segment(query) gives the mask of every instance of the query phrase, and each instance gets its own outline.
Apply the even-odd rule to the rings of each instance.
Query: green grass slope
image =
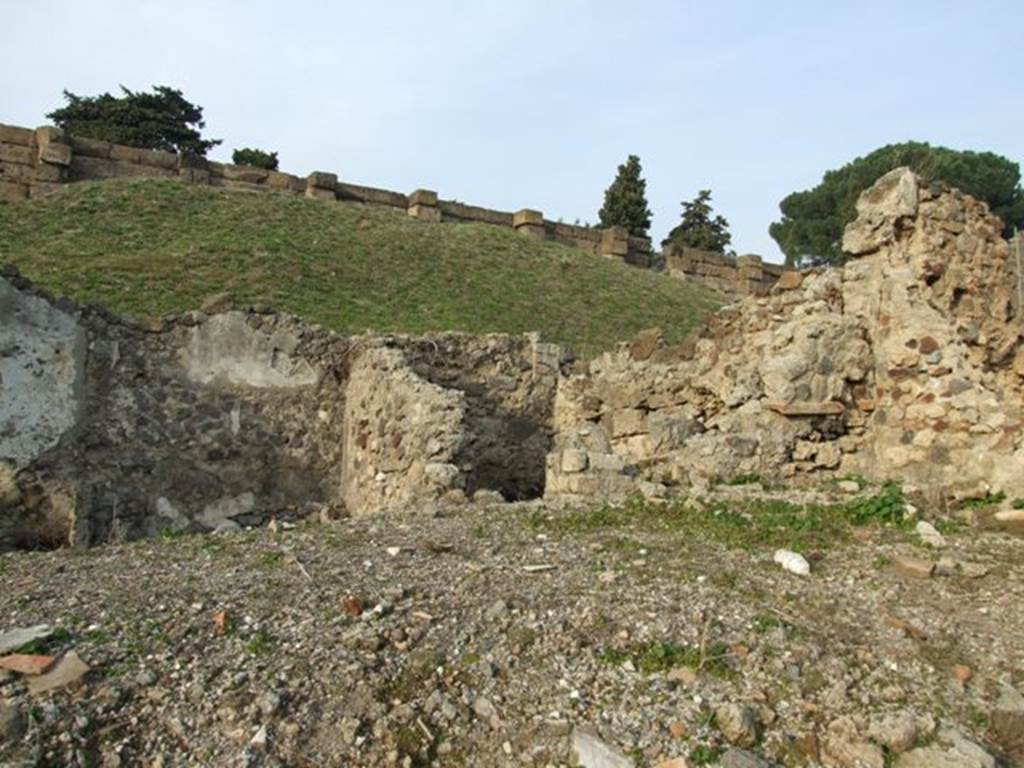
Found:
[[[79,301],[102,303],[118,313],[140,316],[174,313],[198,307],[205,297],[228,290],[238,303],[265,303],[346,334],[366,331],[415,332],[455,330],[475,332],[541,332],[545,339],[567,344],[580,354],[589,355],[609,347],[648,326],[661,326],[670,341],[678,340],[722,301],[716,294],[661,275],[598,258],[577,249],[524,237],[509,229],[481,224],[427,224],[390,208],[233,191],[161,181],[78,183],[42,200],[0,204],[0,263],[12,263],[38,284]]]

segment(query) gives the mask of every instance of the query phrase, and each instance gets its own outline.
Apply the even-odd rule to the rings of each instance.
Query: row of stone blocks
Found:
[[[74,181],[123,177],[175,178],[190,183],[287,192],[317,199],[345,198],[392,205],[404,205],[410,217],[429,222],[441,222],[444,217],[443,206],[450,208],[455,204],[440,202],[436,190],[418,189],[407,195],[341,184],[334,173],[315,171],[304,179],[285,173],[253,167],[224,164],[186,153],[175,153],[117,145],[109,142],[72,136],[53,126],[30,129],[0,124],[0,200],[16,200],[48,193],[62,184]],[[516,231],[528,237],[557,240],[585,248],[602,256],[631,263],[640,263],[638,257],[647,255],[650,249],[649,241],[631,236],[624,227],[608,227],[598,231],[546,221],[541,210],[523,209],[510,214],[482,209],[473,209],[494,219],[509,221]],[[465,217],[455,213],[455,220]]]

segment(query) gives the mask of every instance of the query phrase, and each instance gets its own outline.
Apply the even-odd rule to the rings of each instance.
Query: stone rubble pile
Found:
[[[658,497],[674,486],[701,486],[745,475],[786,480],[831,471],[907,480],[954,497],[978,496],[996,488],[1010,495],[1024,495],[1024,397],[1024,323],[1014,309],[1008,245],[1000,236],[1001,224],[984,205],[958,191],[922,181],[908,169],[898,169],[881,178],[858,202],[858,217],[846,230],[843,247],[852,258],[840,269],[787,273],[767,297],[749,297],[713,315],[699,337],[675,348],[665,348],[652,333],[595,360],[582,372],[560,381],[555,406],[555,446],[547,461],[547,493],[551,498],[578,499],[636,492]]]

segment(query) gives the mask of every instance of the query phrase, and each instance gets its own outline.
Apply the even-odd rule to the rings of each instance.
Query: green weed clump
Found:
[[[899,485],[887,482],[873,495],[833,504],[801,504],[777,498],[759,498],[717,501],[706,507],[693,506],[684,499],[653,503],[635,495],[618,504],[608,504],[558,513],[534,511],[526,521],[528,528],[564,535],[588,534],[625,528],[722,543],[736,549],[786,548],[800,552],[816,549],[824,549],[849,538],[852,526],[876,525],[903,528],[909,524],[905,519],[906,500]]]

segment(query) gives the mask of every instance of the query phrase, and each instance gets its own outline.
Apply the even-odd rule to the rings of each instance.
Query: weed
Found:
[[[712,765],[718,762],[723,752],[723,748],[704,745],[698,745],[691,751],[690,758],[690,763],[694,766],[701,766]]]
[[[754,631],[759,634],[763,634],[775,629],[780,628],[784,626],[782,621],[774,616],[763,614],[759,614],[752,619],[752,623]]]
[[[898,484],[890,482],[884,484],[879,492],[869,497],[852,500],[844,505],[844,511],[850,522],[856,525],[875,523],[898,525],[903,523],[906,507],[906,502],[901,488]]]
[[[266,629],[258,629],[253,635],[246,646],[246,651],[252,655],[257,656],[263,656],[272,653],[277,643],[276,639]]]
[[[1006,500],[1007,496],[1005,492],[1001,491],[994,493],[987,493],[983,498],[969,499],[960,502],[959,509],[981,509],[997,505]]]
[[[263,558],[264,563],[269,566],[279,566],[283,561],[284,557],[283,553],[277,551],[265,552]]]
[[[729,647],[719,642],[712,643],[702,651],[700,648],[672,642],[653,641],[634,645],[627,649],[611,648],[605,649],[599,654],[599,658],[603,663],[614,666],[620,666],[630,660],[638,670],[646,674],[662,673],[678,667],[689,667],[696,670],[706,671],[716,676],[726,677],[732,672],[726,663]]]
[[[1017,498],[1012,501],[1012,508],[1016,510],[1020,510],[1024,509],[1024,498]]]
[[[32,641],[21,646],[15,650],[16,653],[34,655],[51,655],[69,645],[73,638],[72,634],[66,629],[62,628],[58,628],[48,637]]]

